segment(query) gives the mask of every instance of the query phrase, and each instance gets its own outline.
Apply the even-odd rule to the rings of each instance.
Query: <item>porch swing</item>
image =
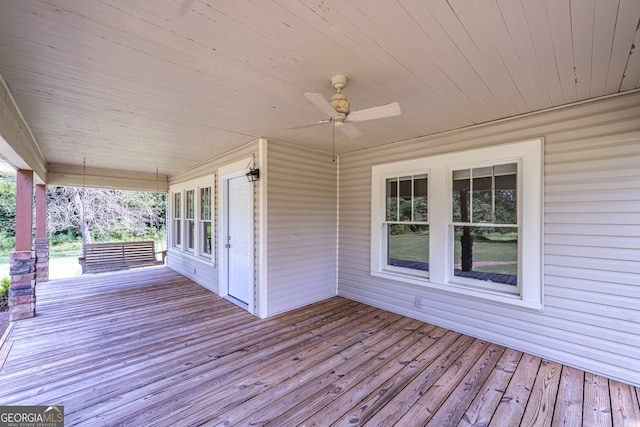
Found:
[[[166,260],[167,250],[163,250],[156,252],[155,243],[152,239],[144,241],[114,242],[89,243],[83,244],[83,256],[78,258],[83,274],[125,270],[133,268],[158,265],[164,265]],[[83,192],[81,202],[84,205],[85,175],[85,164],[83,161]],[[84,206],[81,215],[83,216],[82,220],[84,223]],[[158,178],[158,172],[156,169],[156,181]],[[161,255],[161,259],[156,258],[158,254]]]

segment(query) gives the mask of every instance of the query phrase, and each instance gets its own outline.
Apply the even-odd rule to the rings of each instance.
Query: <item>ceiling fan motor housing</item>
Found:
[[[332,95],[330,103],[337,112],[346,115],[349,113],[349,103],[345,94],[339,93]]]
[[[347,84],[348,80],[346,76],[342,75],[335,75],[331,80],[332,85],[338,92],[332,96],[330,103],[333,107],[340,115],[335,119],[339,119],[335,122],[343,121],[350,110],[349,102],[348,101],[346,95],[342,94],[341,91]]]

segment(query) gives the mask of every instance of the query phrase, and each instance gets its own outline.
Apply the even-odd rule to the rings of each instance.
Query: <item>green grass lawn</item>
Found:
[[[473,244],[473,258],[474,262],[498,262],[517,261],[517,242],[485,241],[475,241]],[[459,241],[455,243],[454,254],[454,260],[461,260],[461,245]]]
[[[509,239],[475,240],[473,244],[473,262],[497,263],[493,265],[474,266],[474,271],[488,272],[512,275],[517,275],[517,261],[518,245],[514,238]],[[402,260],[429,263],[429,232],[419,231],[419,232],[400,234],[389,236],[389,257]],[[454,246],[454,259],[456,264],[460,264],[461,254],[461,245],[458,238]],[[507,262],[511,264],[501,264]]]
[[[396,259],[429,263],[429,234],[428,233],[416,233],[396,235],[391,235],[389,238],[389,257]]]
[[[476,271],[513,275],[517,275],[517,261],[518,245],[516,241],[493,241],[487,240],[483,241],[474,241],[473,246],[473,262],[497,263],[493,265],[474,266],[473,270]],[[457,240],[454,250],[455,264],[460,263],[461,257],[461,244]],[[511,264],[500,264],[507,262]]]

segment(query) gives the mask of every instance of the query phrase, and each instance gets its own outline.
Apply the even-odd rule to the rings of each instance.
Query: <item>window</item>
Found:
[[[499,288],[508,292],[517,292],[518,239],[519,235],[517,192],[517,162],[497,165],[452,170],[452,217],[454,256],[454,276],[507,285]]]
[[[427,184],[427,174],[414,176],[394,177],[386,179],[386,216],[385,221],[387,250],[386,255],[387,266],[411,269],[427,272],[429,263],[429,238]]]
[[[173,248],[191,256],[197,257],[201,262],[213,263],[215,247],[214,237],[214,213],[213,209],[214,197],[213,188],[214,174],[174,185],[171,189],[173,195],[172,220]]]
[[[181,247],[182,242],[181,241],[181,199],[182,193],[174,193],[173,198],[173,225],[172,229],[173,233],[173,245],[176,247]]]
[[[211,204],[211,187],[200,188],[200,213],[199,234],[201,237],[201,253],[206,256],[211,256],[212,252],[212,237]]]
[[[371,275],[384,278],[527,308],[541,309],[542,303],[542,139],[526,141],[374,166],[372,172],[371,239]]]
[[[186,193],[186,241],[188,250],[193,251],[195,246],[195,207],[194,190],[187,190]]]

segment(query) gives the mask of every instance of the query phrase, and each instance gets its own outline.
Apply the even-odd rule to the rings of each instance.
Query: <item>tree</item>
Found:
[[[2,230],[12,235],[16,234],[15,233],[16,198],[16,177],[9,175],[0,175],[0,226]]]
[[[13,250],[15,246],[15,227],[16,205],[16,177],[9,175],[0,175],[0,251],[4,252]]]
[[[51,234],[67,231],[71,229],[77,230],[82,237],[83,244],[90,243],[93,237],[138,237],[148,235],[151,229],[160,229],[164,224],[164,216],[165,204],[164,195],[140,192],[100,189],[85,189],[70,187],[54,187],[50,186],[47,190],[48,196],[48,229]]]

